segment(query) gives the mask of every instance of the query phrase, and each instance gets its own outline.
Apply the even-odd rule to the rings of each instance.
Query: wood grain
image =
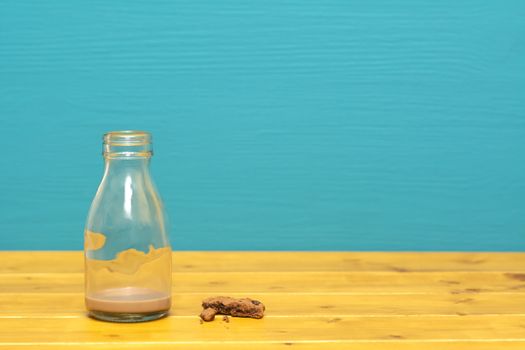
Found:
[[[411,273],[399,272],[216,272],[206,273],[173,273],[173,291],[180,293],[205,292],[219,294],[235,292],[240,293],[252,293],[256,292],[275,293],[287,292],[292,293],[344,293],[427,293],[443,292],[453,294],[470,294],[482,292],[512,292],[525,289],[525,283],[522,279],[523,274],[496,272],[439,272],[427,273],[415,272]],[[26,273],[22,274],[3,274],[0,292],[22,292],[32,293],[48,292],[81,292],[84,287],[84,274],[74,273],[43,273],[35,274]]]
[[[361,340],[444,340],[448,341],[462,339],[493,340],[504,340],[509,339],[525,341],[525,337],[522,326],[525,321],[525,315],[515,316],[447,316],[443,317],[422,315],[415,317],[362,316],[350,317],[305,317],[299,320],[290,318],[265,318],[257,322],[250,319],[236,318],[227,323],[221,321],[201,324],[198,317],[186,318],[169,317],[155,322],[139,324],[115,324],[98,322],[85,317],[75,318],[44,318],[0,319],[0,341],[6,343],[21,341],[28,338],[37,343],[56,342],[126,342],[179,343],[230,342],[245,342],[270,340],[274,342],[302,341],[323,342]],[[27,334],[27,329],[31,329],[31,334]]]
[[[142,349],[165,350],[178,349],[201,350],[211,348],[221,350],[242,350],[247,348],[257,350],[280,349],[289,349],[293,345],[293,349],[310,350],[338,350],[342,349],[349,350],[419,350],[423,349],[442,350],[492,350],[496,349],[515,350],[522,350],[525,345],[525,341],[517,340],[491,340],[487,341],[475,340],[432,340],[424,341],[420,340],[412,341],[401,340],[397,342],[393,340],[353,341],[338,340],[333,342],[288,341],[284,342],[279,341],[275,342],[239,342],[233,343],[221,341],[210,343],[177,343],[171,342],[167,344],[153,343],[148,342],[142,343],[88,342],[76,342],[54,343],[50,345],[45,343],[33,343],[29,342],[12,344],[0,344],[0,348],[10,349],[14,347],[19,350],[36,349],[51,350],[60,349],[64,347],[72,348],[109,350],[118,349]]]
[[[297,271],[384,271],[403,272],[446,271],[525,271],[525,253],[507,253],[503,254],[484,252],[480,253],[450,252],[445,253],[429,252],[398,252],[394,254],[387,254],[379,252],[333,252],[329,254],[321,252],[294,252],[289,254],[281,252],[194,252],[176,251],[173,255],[173,272],[204,272]],[[58,254],[54,251],[31,251],[31,260],[22,252],[0,251],[0,273],[38,273],[55,272],[57,265],[61,265],[61,273],[83,273],[83,256],[81,252],[75,251],[62,251]],[[34,263],[34,259],[39,263]]]
[[[316,253],[311,253],[197,252],[175,253],[173,308],[168,318],[144,324],[115,324],[96,321],[86,317],[83,301],[82,252],[2,252],[0,257],[7,261],[0,272],[0,348],[28,349],[37,347],[45,350],[65,347],[83,349],[203,349],[212,347],[219,349],[311,349],[419,350],[423,348],[449,350],[492,349],[519,350],[525,346],[525,274],[522,268],[522,254],[492,253]],[[198,318],[201,300],[208,296],[222,293],[240,297],[248,296],[262,300],[268,309],[263,320],[232,318],[228,324],[220,320],[202,325]],[[241,266],[244,259],[251,259],[251,263]],[[221,261],[214,272],[213,261]]]
[[[48,345],[40,343],[33,343],[29,342],[3,346],[1,348],[26,349],[33,349],[38,345],[38,349],[49,350],[53,350],[64,347],[73,347],[76,349],[99,349],[103,350],[122,349],[148,349],[173,350],[174,346],[178,349],[197,350],[213,348],[214,349],[225,350],[230,349],[235,350],[252,349],[257,350],[276,349],[289,350],[292,345],[294,349],[309,350],[316,350],[320,349],[329,350],[419,350],[423,349],[428,350],[492,350],[496,349],[515,350],[522,350],[525,344],[525,341],[517,340],[508,341],[492,340],[485,341],[473,340],[448,340],[443,341],[435,340],[425,341],[421,340],[396,342],[391,340],[377,341],[347,341],[342,340],[334,342],[327,342],[323,341],[317,342],[312,341],[304,342],[292,341],[271,343],[266,341],[261,343],[253,342],[242,342],[230,343],[221,341],[213,343],[199,343],[195,344],[181,343],[175,344],[171,343],[167,344],[135,343],[105,343],[101,342],[83,343],[67,342],[67,343]]]
[[[414,316],[421,315],[509,315],[525,315],[525,292],[506,293],[504,298],[500,293],[483,293],[457,294],[442,293],[424,294],[413,293],[405,294],[350,294],[317,293],[308,295],[293,293],[255,293],[248,294],[251,298],[263,300],[267,309],[265,317],[297,317],[300,323],[301,317],[316,316],[327,316],[340,317],[366,315]],[[33,317],[39,318],[68,317],[85,317],[84,293],[42,292],[40,293],[0,293],[0,318]],[[201,312],[201,302],[211,293],[176,293],[171,296],[173,305],[170,317],[194,317]],[[247,294],[229,292],[228,296],[245,297]]]

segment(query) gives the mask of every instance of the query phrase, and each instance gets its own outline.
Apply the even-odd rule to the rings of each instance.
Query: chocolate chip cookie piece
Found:
[[[257,300],[246,298],[237,299],[229,297],[219,296],[205,299],[202,303],[203,308],[206,309],[210,308],[216,310],[218,314],[229,315],[236,317],[247,317],[259,319],[264,317],[265,305]]]

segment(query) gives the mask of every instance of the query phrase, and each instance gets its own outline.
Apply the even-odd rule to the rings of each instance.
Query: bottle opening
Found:
[[[145,157],[152,157],[151,134],[145,131],[131,130],[125,130],[123,131],[114,131],[106,133],[103,137],[104,145],[104,157],[109,158]]]

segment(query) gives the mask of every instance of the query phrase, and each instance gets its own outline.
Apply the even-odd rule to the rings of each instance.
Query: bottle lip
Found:
[[[149,132],[137,130],[124,130],[120,131],[113,131],[105,133],[103,137],[103,154],[106,159],[123,159],[144,158],[148,158],[152,156],[151,135]]]
[[[138,146],[150,144],[152,138],[150,133],[145,131],[137,130],[124,130],[120,131],[111,131],[104,134],[103,138],[104,144],[114,146]]]

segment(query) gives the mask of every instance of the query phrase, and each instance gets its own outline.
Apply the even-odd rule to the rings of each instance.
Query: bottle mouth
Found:
[[[148,158],[152,156],[152,151],[151,142],[152,138],[150,132],[135,130],[124,130],[122,131],[113,131],[105,133],[103,137],[103,154],[105,158],[121,158],[144,157]]]

